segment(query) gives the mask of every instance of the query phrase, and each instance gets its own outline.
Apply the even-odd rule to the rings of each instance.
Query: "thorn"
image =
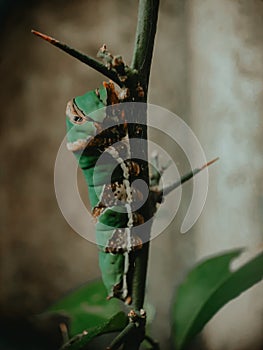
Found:
[[[32,33],[37,36],[52,44],[56,44],[60,42],[54,38],[51,37],[47,35],[40,32],[36,31],[32,29],[31,32]]]
[[[186,182],[192,178],[197,174],[215,162],[220,158],[218,157],[214,159],[203,165],[202,167],[193,169],[192,171],[184,175],[177,181],[163,189],[162,193],[164,197],[165,196],[169,194],[169,193]]]
[[[207,167],[211,165],[220,159],[218,158],[220,157],[216,157],[216,158],[210,161],[201,167],[200,170],[202,170]]]
[[[123,84],[120,80],[116,72],[112,70],[110,70],[100,62],[93,58],[81,52],[80,52],[64,43],[54,38],[47,35],[34,30],[31,30],[32,33],[37,36],[48,42],[66,53],[71,56],[75,58],[92,68],[99,72],[107,77],[112,80],[122,88]]]

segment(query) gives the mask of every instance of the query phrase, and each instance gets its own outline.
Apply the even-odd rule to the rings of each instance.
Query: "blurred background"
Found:
[[[31,316],[41,312],[64,294],[84,283],[100,277],[96,246],[80,237],[68,226],[57,205],[53,184],[54,163],[59,146],[65,134],[64,111],[68,100],[100,85],[103,76],[32,35],[31,28],[41,31],[95,57],[99,47],[105,42],[113,54],[121,54],[128,65],[132,54],[137,16],[137,1],[131,0],[78,0],[28,1],[0,0],[1,44],[0,71],[1,77],[1,164],[0,169],[1,197],[1,258],[0,285],[1,331],[4,335],[0,344],[1,350],[22,349],[37,349],[36,345],[30,347],[26,341],[34,339],[44,348],[56,347],[56,342],[37,332],[29,321]],[[192,189],[190,183],[184,186],[181,205],[175,220],[164,233],[152,240],[147,288],[147,298],[157,308],[152,330],[162,349],[172,349],[170,339],[170,304],[176,288],[196,262],[207,256],[236,247],[248,247],[249,254],[254,254],[262,247],[263,199],[262,173],[263,49],[263,2],[259,0],[184,0],[161,0],[159,18],[149,92],[149,102],[167,108],[185,120],[195,132],[209,160],[219,155],[220,161],[209,170],[210,179],[208,197],[202,214],[194,227],[184,236],[178,232],[189,203]],[[263,289],[261,283],[224,307],[207,325],[201,334],[202,349],[215,350],[263,350]],[[186,160],[171,147],[170,154],[177,159],[180,172],[184,173],[190,167]],[[92,222],[89,229],[94,229]]]

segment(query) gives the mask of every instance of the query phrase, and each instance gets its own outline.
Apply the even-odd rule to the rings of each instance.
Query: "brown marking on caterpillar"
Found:
[[[126,229],[122,228],[121,228],[114,230],[114,231],[105,248],[105,252],[107,253],[116,254],[120,254],[124,253],[128,251],[127,247],[128,245],[128,239]],[[131,235],[131,248],[133,251],[138,250],[142,248],[143,243],[139,236],[135,235]]]
[[[140,225],[144,223],[144,217],[140,214],[136,212],[134,212],[133,215],[133,225],[136,226]]]
[[[140,166],[136,161],[132,160],[129,160],[125,161],[125,162],[128,167],[129,171],[129,173],[133,176],[137,176],[139,175],[141,171]]]
[[[105,185],[102,191],[102,193],[100,197],[100,203],[96,206],[100,208],[104,207],[108,207],[117,206],[121,201],[124,205],[128,199],[128,195],[125,188],[124,184],[116,182],[113,182],[115,183]],[[135,203],[139,201],[143,200],[143,195],[138,189],[134,188],[132,188],[132,203]]]
[[[145,95],[144,90],[140,84],[139,83],[136,89],[137,93],[137,94],[139,98],[143,98]]]
[[[97,206],[93,208],[92,212],[92,216],[96,219],[101,215],[105,208],[104,206],[101,207]]]
[[[108,295],[106,299],[109,300],[113,298],[114,297],[118,297],[116,298],[122,299],[122,295],[123,281],[121,281],[121,282],[113,286],[113,288],[112,295]]]
[[[107,92],[107,106],[117,104],[119,103],[119,99],[117,94],[115,90],[114,83],[111,81],[107,82],[103,82],[103,86],[106,88]]]
[[[101,151],[105,151],[107,148],[115,143],[119,142],[125,137],[127,133],[127,129],[125,125],[123,124],[119,124],[121,125],[111,127],[105,130],[103,130],[99,133],[90,139],[86,147],[86,152],[94,153],[95,152],[99,149]],[[94,122],[95,127],[101,128],[99,124],[95,124]]]

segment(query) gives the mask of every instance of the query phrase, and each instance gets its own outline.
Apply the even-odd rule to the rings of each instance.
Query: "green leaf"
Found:
[[[196,266],[189,274],[185,282],[179,287],[172,311],[173,325],[173,339],[177,349],[178,350],[182,349],[187,342],[196,335],[215,314],[219,309],[232,299],[236,297],[262,279],[263,273],[263,253],[261,253],[237,270],[231,272],[229,266],[232,259],[236,258],[243,250],[237,249],[230,252],[226,253],[210,258]]]
[[[77,335],[71,339],[66,344],[65,343],[61,349],[66,350],[66,349],[75,350],[83,349],[93,338],[99,335],[100,335],[111,332],[120,331],[126,326],[128,322],[128,318],[127,316],[124,312],[120,312],[110,318],[107,322],[105,322],[99,326],[84,331],[80,334]]]
[[[50,316],[60,314],[68,317],[70,321],[69,332],[69,336],[72,337],[80,333],[85,329],[92,329],[96,327],[101,327],[106,322],[108,322],[109,318],[117,312],[122,310],[121,302],[116,299],[107,300],[106,297],[107,296],[105,288],[101,280],[87,284],[86,284],[70,293],[50,307],[45,314],[45,316],[50,315]]]

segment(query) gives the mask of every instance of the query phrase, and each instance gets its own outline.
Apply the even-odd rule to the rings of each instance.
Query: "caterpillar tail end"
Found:
[[[127,305],[131,305],[132,301],[132,299],[131,295],[127,294],[129,295],[124,296],[122,292],[121,294],[120,291],[116,290],[118,291],[114,290],[115,286],[113,288],[113,291],[105,298],[108,300],[110,300],[114,298],[121,300]]]
[[[132,301],[132,297],[130,296],[129,295],[124,298],[121,297],[117,295],[108,295],[106,298],[106,300],[111,300],[112,298],[116,298],[121,300],[127,305],[131,305]]]

